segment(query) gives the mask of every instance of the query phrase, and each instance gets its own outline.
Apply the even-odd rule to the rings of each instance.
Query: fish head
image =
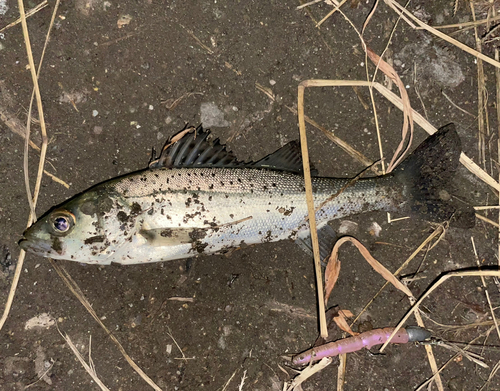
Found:
[[[120,222],[119,216],[123,215],[127,217],[130,213],[130,208],[123,204],[119,198],[100,188],[95,188],[75,197],[49,211],[24,232],[24,237],[19,243],[20,247],[29,252],[46,257],[69,260],[86,263],[110,264],[109,258],[116,251],[118,244],[115,237],[117,232],[122,232],[129,229],[127,220]]]

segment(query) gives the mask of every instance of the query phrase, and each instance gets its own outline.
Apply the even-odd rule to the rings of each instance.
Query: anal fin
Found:
[[[336,232],[332,227],[326,224],[318,230],[318,241],[320,249],[320,256],[322,262],[330,256],[332,250],[337,238]],[[311,237],[309,232],[307,232],[297,238],[295,242],[302,250],[311,256],[313,256],[312,244]]]

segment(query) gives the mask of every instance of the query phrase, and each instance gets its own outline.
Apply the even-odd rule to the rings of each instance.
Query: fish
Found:
[[[94,186],[49,211],[25,231],[19,245],[24,250],[40,256],[92,264],[139,264],[180,259],[225,252],[243,246],[290,239],[300,243],[311,243],[300,146],[297,141],[289,143],[277,151],[255,162],[241,162],[202,126],[185,130],[165,145],[159,157],[154,156],[148,168],[115,178]],[[382,211],[406,213],[413,217],[433,222],[449,221],[450,225],[465,229],[475,226],[474,208],[453,194],[453,180],[459,161],[461,142],[453,124],[449,124],[428,138],[389,174],[368,178],[360,176],[350,179],[313,176],[312,183],[318,232],[330,227],[329,221],[371,211]]]

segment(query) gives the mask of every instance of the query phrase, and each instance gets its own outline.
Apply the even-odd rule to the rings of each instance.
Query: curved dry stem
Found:
[[[416,312],[423,301],[429,295],[442,284],[447,280],[454,277],[470,277],[481,276],[500,277],[500,270],[482,270],[478,271],[464,271],[452,272],[444,275],[439,278],[415,303],[412,307],[402,319],[398,324],[395,329],[391,336],[385,344],[381,347],[380,352],[384,352],[383,351],[393,337],[411,315]]]
[[[28,59],[34,87],[34,93],[36,97],[42,135],[42,141],[37,179],[33,199],[31,198],[31,194],[28,177],[28,151],[30,138],[29,137],[29,128],[31,120],[31,109],[33,96],[30,105],[30,111],[28,117],[27,127],[24,150],[24,171],[26,188],[30,207],[30,214],[27,225],[29,226],[35,217],[35,207],[37,200],[44,170],[44,166],[48,140],[46,130],[40,93],[38,83],[38,76],[35,72],[35,68],[28,31],[25,12],[24,5],[22,0],[18,0],[18,4],[22,26],[23,36],[25,41]],[[25,257],[25,252],[21,249],[18,259],[16,269],[7,300],[2,317],[0,321],[0,330],[1,330],[9,314],[15,294],[19,280]],[[43,52],[44,52],[49,40],[49,36],[54,22],[57,10],[59,4],[59,0],[57,0],[53,13]],[[39,67],[38,73],[41,71]]]

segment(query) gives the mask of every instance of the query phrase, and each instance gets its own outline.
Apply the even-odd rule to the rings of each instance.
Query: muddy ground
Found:
[[[256,160],[298,137],[297,117],[289,108],[296,107],[298,82],[309,78],[365,80],[364,53],[356,32],[339,13],[316,29],[315,24],[333,8],[320,3],[298,11],[299,1],[211,1],[189,2],[75,0],[61,3],[39,80],[49,138],[46,170],[71,185],[67,188],[45,176],[37,209],[39,214],[94,184],[147,166],[151,151],[186,125],[204,122],[241,160]],[[239,249],[231,254],[139,266],[92,266],[63,262],[100,317],[129,354],[162,390],[279,390],[294,374],[282,356],[309,348],[318,334],[313,266],[311,258],[289,241]],[[0,389],[21,390],[40,379],[30,390],[98,390],[54,325],[31,328],[28,321],[47,313],[88,359],[90,336],[92,357],[98,376],[110,390],[149,390],[149,386],[131,369],[114,344],[64,284],[46,259],[27,256],[10,316],[0,333]],[[407,87],[413,106],[437,127],[456,122],[466,153],[477,161],[477,71],[475,58],[400,21],[387,54]],[[23,177],[23,141],[4,120],[0,124],[0,212],[2,259],[0,286],[2,309],[9,289],[29,211]],[[452,341],[499,345],[497,335],[481,336],[490,326],[453,330],[447,327],[491,320],[481,279],[464,278],[447,282],[425,302],[426,323],[436,337]],[[306,91],[306,114],[374,161],[379,158],[375,132],[368,91],[347,88],[316,88]],[[389,347],[384,355],[372,355],[365,350],[348,355],[345,390],[414,390],[432,375],[423,347],[409,344]],[[420,253],[402,274],[419,272],[409,288],[419,297],[442,272],[477,266],[471,242],[473,236],[481,265],[497,265],[497,242],[495,228],[479,220],[473,230],[450,229],[434,249]],[[385,212],[375,212],[351,217],[348,233],[355,236],[389,269],[395,271],[434,229],[429,223],[408,219],[388,224]],[[32,86],[21,28],[19,24],[3,32],[0,38],[0,103],[2,112],[25,123]],[[341,249],[342,274],[329,302],[358,314],[384,283],[352,246]],[[354,176],[364,167],[317,130],[309,128],[311,159],[323,176]],[[395,325],[411,306],[402,293],[390,287],[384,290],[352,328],[364,330]],[[441,372],[446,390],[474,390],[484,385],[490,372],[459,355]],[[470,12],[461,1],[457,15],[453,17],[453,1],[438,2],[412,2],[408,8],[429,24],[449,24],[471,20]],[[377,53],[383,52],[398,16],[381,2],[365,32],[366,43]],[[384,149],[390,157],[400,139],[401,113],[376,94]],[[475,205],[496,204],[496,195],[461,166],[457,182],[465,198]],[[53,0],[28,20],[35,59],[39,59],[54,4]],[[333,364],[304,383],[302,389],[319,391],[336,389],[337,359]],[[349,1],[341,8],[359,30],[374,2]],[[0,28],[19,17],[16,1],[0,1]],[[488,107],[491,125],[495,129],[493,69],[486,66],[490,92]],[[500,358],[498,348],[475,349],[492,368]],[[439,367],[454,357],[453,352],[438,347],[434,350]],[[33,187],[39,154],[30,149],[30,179]],[[494,307],[500,302],[496,286],[490,278],[486,282]],[[463,42],[474,47],[473,29],[455,35]],[[40,143],[40,127],[33,123],[33,142]],[[424,130],[416,127],[415,145],[426,137]],[[256,88],[256,82],[270,90],[274,100]],[[500,389],[498,376],[485,389]],[[374,221],[382,227],[378,237],[372,234]],[[172,297],[188,298],[192,301],[172,301]],[[341,331],[333,330],[333,338],[341,338]],[[342,222],[336,220],[331,225],[338,230]],[[444,93],[463,111],[451,105]],[[491,43],[484,52],[492,56]],[[494,163],[492,176],[499,177]],[[486,216],[498,219],[491,210]]]

